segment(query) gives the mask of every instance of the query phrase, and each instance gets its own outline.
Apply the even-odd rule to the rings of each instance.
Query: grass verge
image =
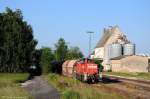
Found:
[[[61,99],[124,99],[123,97],[114,93],[110,93],[104,92],[99,88],[97,88],[93,87],[88,84],[83,83],[75,79],[66,77],[60,75],[54,74],[48,74],[50,75],[43,76],[47,81],[61,92]]]
[[[24,73],[20,74],[22,73],[0,73],[0,99],[31,99],[31,98],[30,94],[26,92],[22,87],[21,89],[21,82],[25,81],[29,75]]]
[[[129,77],[134,77],[140,79],[150,80],[150,73],[130,73],[132,72],[128,73],[116,72],[106,72],[103,74],[115,75],[116,76]]]

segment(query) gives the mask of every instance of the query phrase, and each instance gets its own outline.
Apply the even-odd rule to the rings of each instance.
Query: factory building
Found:
[[[111,70],[114,72],[148,72],[150,71],[150,67],[148,61],[148,57],[134,55],[132,56],[122,56],[111,59]]]
[[[102,65],[103,63],[104,69],[105,71],[112,70],[116,71],[116,69],[113,69],[111,68],[115,65],[112,65],[116,62],[112,61],[116,58],[118,59],[120,60],[124,57],[126,59],[128,59],[128,57],[134,56],[134,58],[139,57],[135,55],[136,47],[136,45],[132,43],[128,40],[126,35],[120,30],[118,26],[114,26],[114,27],[111,26],[106,29],[105,27],[104,30],[103,35],[102,37],[97,44],[95,49],[94,52],[94,53],[91,57],[91,58],[95,58],[100,60],[104,60],[103,61]],[[144,58],[146,57],[142,57],[140,58]],[[145,64],[146,66],[148,65],[146,64]],[[119,58],[116,57],[121,57]],[[122,62],[121,60],[120,63]],[[129,69],[128,71],[130,72]],[[129,60],[128,62],[130,62]],[[120,66],[122,66],[121,64]],[[145,71],[147,71],[146,69]],[[138,70],[137,71],[138,73]]]

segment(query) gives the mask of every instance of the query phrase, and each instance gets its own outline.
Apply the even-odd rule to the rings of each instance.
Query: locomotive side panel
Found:
[[[92,82],[90,81],[94,82],[98,80],[99,78],[99,72],[98,65],[91,61],[92,60],[88,61],[90,59],[85,59],[83,60],[69,60],[64,62],[62,68],[62,72],[64,76],[73,77],[74,77],[79,80],[81,81],[88,82]]]
[[[99,76],[98,77],[99,72],[98,69],[98,65],[91,61],[89,63],[86,59],[83,63],[83,61],[80,62],[80,60],[76,65],[76,75],[77,79],[78,79],[85,82],[89,81],[96,82],[94,81],[98,80]]]
[[[97,64],[87,64],[87,70],[88,74],[94,74],[92,75],[97,74],[98,74],[98,68]]]

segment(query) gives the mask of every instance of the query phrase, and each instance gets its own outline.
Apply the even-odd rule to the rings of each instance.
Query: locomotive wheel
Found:
[[[95,82],[95,78],[92,74],[92,76],[91,79],[93,84]]]
[[[81,81],[84,82],[84,75],[81,75]]]

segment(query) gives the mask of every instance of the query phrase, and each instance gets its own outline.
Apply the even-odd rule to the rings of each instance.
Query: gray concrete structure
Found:
[[[123,48],[122,50],[122,45],[118,43],[113,43],[115,44],[111,44],[111,48],[109,52],[110,52],[110,59],[113,58],[117,57],[122,56],[122,52]]]
[[[135,55],[135,44],[129,43],[128,44],[124,44],[123,47],[123,55]]]
[[[122,33],[118,26],[113,26],[115,27],[110,26],[110,27],[104,29],[104,32],[102,37],[97,44],[94,52],[94,55],[92,55],[92,58],[102,59],[103,60],[104,70],[106,70],[106,71],[110,69],[110,59],[116,57],[121,56],[123,52],[122,53],[122,48],[120,44],[124,44],[129,43],[128,39],[127,38],[124,34],[123,31]]]

